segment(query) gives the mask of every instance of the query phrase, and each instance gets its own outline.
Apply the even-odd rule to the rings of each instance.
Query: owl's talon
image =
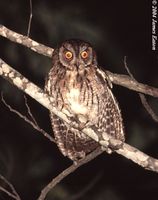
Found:
[[[76,118],[74,117],[68,117],[68,118],[70,122],[70,126],[74,128],[78,127],[78,123],[76,122]]]
[[[109,144],[110,142],[109,146],[113,151],[120,150],[118,149],[122,148],[123,144],[123,143],[124,142],[120,141],[114,139],[110,139]]]
[[[114,151],[110,148],[108,147],[101,146],[101,148],[104,152],[105,151],[109,154],[110,154]]]
[[[73,163],[75,166],[78,165],[78,161],[76,160],[74,161],[73,162]]]
[[[82,131],[85,127],[89,127],[90,126],[90,122],[87,121],[85,124],[85,122],[81,122],[78,118],[78,116],[74,116],[76,117],[68,117],[69,121],[71,121],[70,125],[72,125],[70,126],[76,128],[80,131]]]

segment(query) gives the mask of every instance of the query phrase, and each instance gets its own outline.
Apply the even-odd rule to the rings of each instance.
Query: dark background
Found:
[[[158,59],[157,52],[151,51],[151,1],[142,1],[122,0],[116,1],[82,0],[78,1],[70,0],[37,0],[33,0],[33,17],[30,36],[32,39],[54,48],[58,43],[70,38],[78,38],[83,39],[92,43],[97,52],[99,64],[106,69],[116,73],[120,73],[127,74],[124,68],[123,59],[127,55],[128,66],[136,79],[141,82],[158,87]],[[69,159],[64,157],[59,151],[56,146],[50,142],[38,132],[29,125],[7,109],[0,100],[0,173],[8,179],[15,187],[23,200],[32,200],[36,199],[42,189],[49,181],[72,163]],[[49,195],[50,199],[58,200],[63,199],[69,199],[81,192],[91,183],[94,183],[88,192],[78,199],[87,200],[130,200],[147,199],[154,200],[158,195],[158,174],[145,170],[127,159],[114,153],[111,155],[102,155],[79,169],[65,179],[53,189]],[[158,159],[158,126],[147,113],[140,102],[138,94],[125,88],[115,85],[113,91],[119,102],[124,120],[126,135],[126,142],[138,148],[144,152]],[[43,89],[45,77],[51,66],[51,59],[38,54],[26,48],[1,37],[0,40],[0,56],[1,58]],[[12,1],[6,0],[0,2],[0,23],[17,32],[26,35],[29,17],[29,0],[16,0]],[[0,91],[3,91],[6,101],[15,108],[27,116],[27,112],[24,101],[24,93],[20,91],[6,81],[0,78]],[[48,111],[29,97],[27,97],[33,114],[41,127],[52,135],[48,113]],[[157,100],[151,97],[146,97],[153,109],[158,113]],[[0,194],[0,199],[9,199],[6,195]]]

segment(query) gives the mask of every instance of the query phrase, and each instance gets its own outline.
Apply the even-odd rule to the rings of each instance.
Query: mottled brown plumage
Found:
[[[52,61],[52,67],[48,75],[45,88],[49,95],[54,97],[55,103],[54,101],[55,106],[63,112],[69,117],[75,119],[82,127],[94,125],[98,135],[101,132],[105,132],[113,136],[117,139],[124,141],[124,134],[121,114],[117,103],[111,91],[106,74],[100,69],[98,67],[95,53],[90,44],[79,40],[70,40],[65,42],[53,52]],[[60,119],[52,113],[50,113],[52,126],[57,143],[60,150],[64,155],[75,161],[83,157],[88,153],[94,150],[94,149],[100,145],[84,134],[80,131],[73,128]]]

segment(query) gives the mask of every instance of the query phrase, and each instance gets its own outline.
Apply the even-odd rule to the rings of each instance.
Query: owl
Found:
[[[96,54],[93,48],[89,43],[79,40],[74,39],[63,42],[59,47],[54,50],[52,57],[52,67],[49,72],[47,78],[45,85],[45,90],[54,100],[53,105],[57,107],[61,111],[70,119],[73,119],[82,128],[89,126],[95,127],[96,135],[104,132],[119,140],[124,141],[124,133],[121,113],[117,102],[111,91],[109,80],[104,71],[101,70],[98,66]],[[78,130],[69,125],[50,111],[51,124],[57,144],[62,154],[70,158],[71,160],[76,161],[85,157],[89,153],[95,150],[99,145],[99,144],[83,133],[81,128]]]

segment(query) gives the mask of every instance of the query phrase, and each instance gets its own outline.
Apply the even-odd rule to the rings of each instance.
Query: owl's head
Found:
[[[67,68],[65,69],[72,70],[84,70],[86,67],[91,66],[96,66],[97,64],[96,56],[95,52],[90,44],[86,42],[79,40],[74,39],[72,40],[68,40],[62,43],[60,47],[57,49],[56,56],[58,53],[58,60],[62,65],[63,66]]]

